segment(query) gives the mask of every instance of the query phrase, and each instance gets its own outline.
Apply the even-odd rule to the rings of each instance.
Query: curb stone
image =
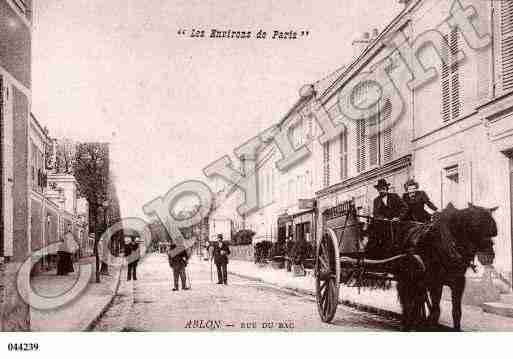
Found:
[[[120,327],[120,331],[126,331],[126,328],[128,328],[128,325],[131,309],[133,307],[134,301],[134,281],[123,281],[124,285],[126,285],[127,289],[127,291],[129,294],[129,298],[127,301],[126,305],[129,305],[129,310],[125,311],[123,316],[122,323]]]
[[[115,297],[118,292],[120,286],[122,266],[121,267],[120,265],[119,270],[116,271],[117,279],[114,279],[117,281],[115,285],[115,289],[114,289],[110,299],[107,301],[103,307],[99,312],[89,323],[82,326],[78,331],[82,331],[87,332],[92,331],[100,319],[110,307],[112,304]]]

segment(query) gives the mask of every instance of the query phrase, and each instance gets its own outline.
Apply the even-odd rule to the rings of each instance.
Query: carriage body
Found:
[[[322,235],[317,244],[315,271],[317,305],[321,319],[325,322],[331,322],[336,312],[340,289],[340,285],[359,287],[373,281],[377,283],[389,283],[397,279],[395,274],[402,261],[406,258],[407,254],[398,254],[385,257],[377,255],[375,250],[372,256],[366,250],[368,227],[375,220],[371,217],[358,215],[357,210],[353,201],[347,201],[326,210],[322,214]],[[393,238],[393,223],[388,221],[383,228],[390,229],[390,233]],[[378,242],[386,247],[388,241],[383,241],[382,238],[377,238]]]

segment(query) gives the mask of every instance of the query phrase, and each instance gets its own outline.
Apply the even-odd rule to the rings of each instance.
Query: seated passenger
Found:
[[[429,222],[431,219],[431,215],[425,210],[425,206],[429,207],[429,208],[435,212],[439,209],[432,203],[427,194],[423,191],[419,190],[419,184],[415,180],[411,179],[405,183],[404,187],[406,192],[403,195],[403,201],[408,205],[408,211],[406,217],[407,220],[425,223]]]

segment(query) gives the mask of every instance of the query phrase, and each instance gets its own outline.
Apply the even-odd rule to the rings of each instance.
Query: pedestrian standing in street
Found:
[[[175,291],[179,291],[179,279],[181,280],[182,290],[188,290],[191,288],[186,285],[187,280],[186,271],[186,267],[188,263],[189,256],[185,248],[182,250],[177,250],[177,245],[173,243],[170,245],[170,249],[168,253],[168,260],[173,272],[174,288],[171,290]]]
[[[68,230],[63,236],[63,240],[59,247],[58,252],[57,275],[66,275],[69,273],[74,272],[72,255],[73,249],[72,250],[73,244],[73,237],[72,232]]]
[[[214,263],[216,264],[218,276],[218,280],[217,284],[223,284],[227,285],[227,275],[228,255],[230,255],[230,251],[229,247],[227,243],[223,242],[223,234],[218,234],[217,238],[217,242],[213,246],[213,255]]]
[[[137,268],[138,262],[140,258],[140,254],[139,245],[134,237],[132,237],[129,243],[125,245],[125,256],[128,261],[128,270],[127,279],[128,281],[132,280],[137,280]]]

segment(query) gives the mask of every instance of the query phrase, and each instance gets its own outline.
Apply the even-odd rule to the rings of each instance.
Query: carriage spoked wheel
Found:
[[[340,277],[340,256],[337,238],[335,232],[331,229],[327,229],[327,233],[323,235],[317,246],[316,255],[315,275],[316,283],[316,299],[319,314],[323,322],[331,322],[335,315],[338,304]]]

